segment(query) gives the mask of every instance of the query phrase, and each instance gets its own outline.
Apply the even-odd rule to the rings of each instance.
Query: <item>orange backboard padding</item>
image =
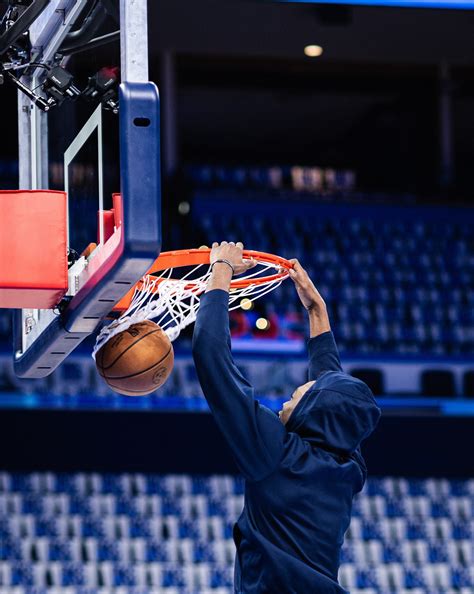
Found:
[[[109,210],[98,211],[98,223],[97,227],[99,231],[101,220],[103,220],[104,226],[104,242],[106,242],[113,234],[116,228],[120,227],[122,223],[122,198],[120,193],[112,193],[113,204],[113,208]],[[100,238],[98,235],[97,242],[100,243]]]
[[[123,206],[122,197],[120,193],[112,193],[113,205],[113,209],[114,213],[115,225],[117,228],[122,225],[123,213]]]
[[[44,190],[17,190],[13,191],[0,191],[0,308],[20,308],[53,309],[68,290],[67,238],[67,200],[65,192]]]
[[[100,225],[100,219],[102,218],[104,226],[104,242],[108,241],[114,232],[115,225],[115,221],[114,210],[112,209],[110,210],[102,211],[98,211],[98,234],[97,243],[100,243],[99,231]]]

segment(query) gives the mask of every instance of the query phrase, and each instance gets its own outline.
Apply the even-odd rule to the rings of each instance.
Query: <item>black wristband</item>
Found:
[[[218,263],[224,263],[228,265],[231,268],[233,276],[235,274],[235,270],[231,262],[225,259],[219,259],[217,260],[211,264],[211,273],[212,273],[214,265]]]

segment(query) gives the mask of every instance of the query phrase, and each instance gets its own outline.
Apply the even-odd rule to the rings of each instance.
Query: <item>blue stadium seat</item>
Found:
[[[232,525],[242,508],[242,480],[229,476],[206,477],[135,475],[71,475],[67,478],[53,475],[11,475],[2,472],[0,502],[0,594],[73,594],[122,594],[136,593],[231,594],[235,550],[232,538]],[[360,594],[470,594],[474,585],[474,552],[472,546],[474,515],[472,500],[474,485],[473,480],[399,479],[387,478],[370,479],[355,501],[353,518],[341,554],[340,582],[344,587]],[[83,504],[74,510],[68,504],[76,496]],[[118,504],[120,497],[129,502],[120,512]],[[34,498],[39,491],[44,491],[43,500]]]

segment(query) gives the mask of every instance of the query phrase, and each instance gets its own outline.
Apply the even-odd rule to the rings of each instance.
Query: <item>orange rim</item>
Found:
[[[161,253],[144,276],[172,268],[209,264],[211,248],[199,249],[178,250]],[[273,264],[277,267],[283,268],[284,271],[272,275],[240,280],[238,279],[231,281],[230,289],[245,288],[251,285],[261,285],[279,280],[285,278],[289,269],[294,267],[287,259],[268,253],[249,250],[244,250],[243,255],[244,259],[249,259],[253,258],[258,261]],[[114,306],[113,311],[125,311],[130,305],[135,289],[141,290],[143,283],[142,279]],[[166,278],[160,279],[158,277],[150,292],[158,292],[158,288],[160,283],[165,280],[174,280],[178,281],[181,279]],[[189,287],[193,285],[192,280],[189,280]]]

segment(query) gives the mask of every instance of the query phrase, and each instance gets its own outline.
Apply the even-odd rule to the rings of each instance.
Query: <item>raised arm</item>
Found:
[[[296,290],[303,305],[308,312],[310,329],[310,339],[308,344],[309,358],[309,365],[308,380],[315,380],[323,371],[342,371],[338,350],[331,329],[326,304],[305,270],[297,260],[292,259],[293,268],[290,272],[290,276],[294,282]]]
[[[193,355],[198,376],[202,389],[215,420],[231,449],[241,472],[250,480],[259,480],[269,474],[277,467],[282,455],[286,431],[276,414],[261,405],[255,400],[253,387],[242,375],[234,362],[231,352],[228,305],[228,293],[232,275],[238,274],[253,266],[253,262],[242,262],[242,244],[236,244],[223,242],[220,246],[214,243],[211,255],[212,273],[207,289],[206,294],[202,296],[193,335]]]

